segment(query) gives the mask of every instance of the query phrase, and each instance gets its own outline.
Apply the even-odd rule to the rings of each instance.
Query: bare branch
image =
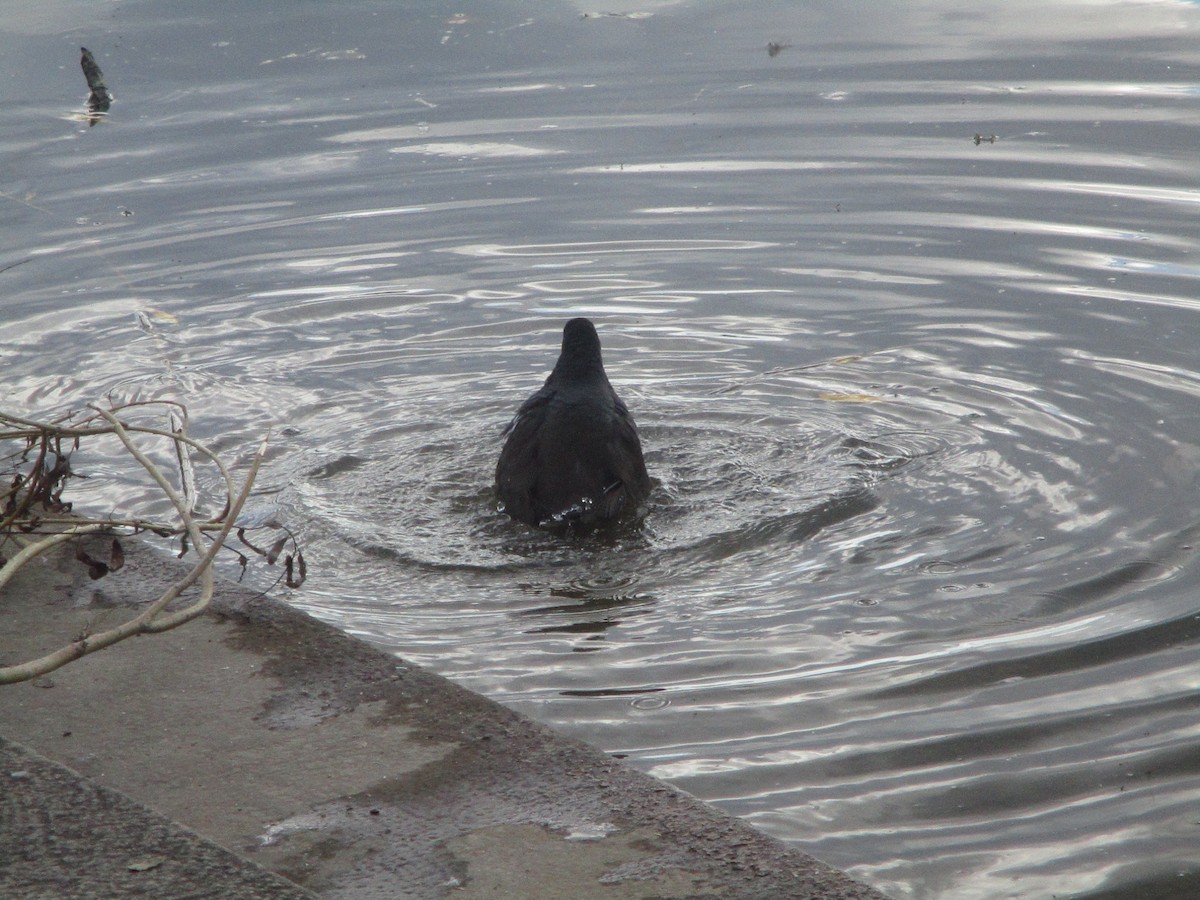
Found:
[[[116,627],[95,634],[86,630],[61,648],[36,660],[0,668],[0,685],[40,676],[76,659],[137,634],[156,633],[172,629],[202,614],[211,603],[215,582],[212,565],[248,499],[266,453],[267,439],[260,443],[243,484],[238,490],[227,468],[212,450],[186,435],[187,409],[176,401],[142,401],[108,409],[92,406],[90,414],[75,424],[68,424],[73,417],[67,415],[47,424],[0,412],[0,439],[23,441],[23,449],[4,457],[13,462],[11,484],[0,493],[0,536],[15,540],[23,548],[8,561],[0,560],[0,589],[29,561],[68,541],[99,532],[151,533],[184,539],[200,556],[189,571],[134,617]],[[101,435],[114,435],[173,505],[179,523],[151,522],[134,517],[90,520],[61,514],[70,507],[59,499],[71,473],[63,440],[78,448],[80,440]],[[214,518],[198,522],[194,513],[198,503],[191,454],[193,449],[219,470],[226,493],[221,512]],[[177,492],[163,472],[138,446],[135,435],[171,441],[179,468],[183,493]],[[134,408],[154,405],[168,406],[170,431],[132,424],[118,417]],[[108,564],[95,559],[80,548],[76,556],[98,578],[122,567],[125,555],[115,537]],[[288,585],[298,586],[304,575],[303,559],[293,535],[273,545],[269,561],[272,565],[290,538],[300,563],[300,580],[292,578],[292,555],[287,555]],[[198,582],[201,593],[189,605],[173,610],[167,608]],[[37,540],[22,536],[37,533]]]

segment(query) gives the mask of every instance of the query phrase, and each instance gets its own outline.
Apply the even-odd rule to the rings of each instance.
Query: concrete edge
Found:
[[[247,865],[235,878],[277,875],[321,897],[557,898],[565,897],[880,898],[882,893],[599,751],[312,618],[282,602],[223,583],[211,613],[170,633],[136,638],[76,662],[37,683],[0,688],[0,731],[67,769],[7,792],[0,846],[36,821],[59,821],[54,805],[70,795],[104,797],[108,830],[117,819],[130,833],[163,826],[156,813],[129,809],[129,798],[177,822],[175,839],[192,828],[193,860],[200,869],[231,867],[211,854],[222,847]],[[127,542],[125,571],[90,583],[66,552],[0,593],[0,661],[39,653],[99,611],[127,614],[180,574],[181,564],[135,542]],[[46,852],[62,872],[90,867],[67,863],[79,847],[44,828]],[[18,896],[32,868],[18,858],[0,869],[0,894]],[[45,771],[34,755],[22,769]]]

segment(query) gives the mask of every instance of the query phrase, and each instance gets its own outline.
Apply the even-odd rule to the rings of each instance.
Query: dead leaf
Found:
[[[83,548],[81,544],[76,544],[76,559],[87,566],[89,577],[93,580],[97,580],[108,574],[109,568],[107,564],[90,556]]]
[[[295,557],[288,555],[285,562],[285,567],[286,577],[285,582],[289,588],[297,588],[301,586],[306,579],[306,565],[301,551],[298,548]]]

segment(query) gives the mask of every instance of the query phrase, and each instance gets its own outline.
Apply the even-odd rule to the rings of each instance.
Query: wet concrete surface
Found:
[[[124,796],[13,743],[0,740],[0,891],[4,897],[19,900],[30,898],[148,897],[182,899],[208,897],[243,898],[247,900],[296,900],[315,896]]]
[[[280,601],[223,584],[210,614],[171,632],[133,638],[28,683],[0,687],[0,897],[110,896],[404,898],[879,898],[883,894],[602,753],[300,613]],[[0,664],[10,664],[54,650],[84,630],[111,627],[154,598],[181,573],[180,564],[135,541],[126,541],[126,568],[93,583],[69,550],[30,564],[0,593]]]

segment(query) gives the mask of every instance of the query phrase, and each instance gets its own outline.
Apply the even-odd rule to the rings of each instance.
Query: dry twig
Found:
[[[0,447],[15,440],[20,448],[0,457],[0,467],[8,466],[5,485],[0,488],[0,538],[10,538],[23,548],[7,561],[0,557],[0,590],[24,564],[63,543],[94,533],[135,534],[148,531],[164,537],[177,537],[194,548],[199,557],[190,570],[137,615],[118,626],[98,633],[81,635],[48,655],[19,664],[0,668],[0,684],[27,680],[47,673],[85,655],[137,634],[163,632],[201,615],[210,604],[214,588],[213,560],[224,545],[248,497],[266,451],[266,439],[260,444],[240,490],[226,467],[211,449],[186,435],[187,413],[185,405],[171,401],[145,401],[106,409],[94,406],[78,422],[67,416],[51,422],[39,422],[0,412]],[[177,521],[168,522],[134,518],[91,519],[72,514],[71,503],[62,499],[63,490],[71,477],[70,456],[85,440],[114,435],[173,505]],[[206,519],[195,515],[198,502],[191,462],[193,450],[219,470],[225,493],[221,513]],[[160,468],[140,448],[134,436],[170,441],[180,470],[183,493],[177,492]],[[116,538],[109,564],[94,559],[78,547],[77,557],[96,578],[118,569],[124,559]],[[164,405],[168,409],[170,429],[165,430],[127,422],[128,415]],[[297,565],[304,572],[303,556],[292,538],[293,552],[286,555],[289,586],[297,586],[304,580],[291,577]],[[197,582],[200,596],[187,605],[172,609],[167,608]],[[273,548],[271,563],[282,550]]]

